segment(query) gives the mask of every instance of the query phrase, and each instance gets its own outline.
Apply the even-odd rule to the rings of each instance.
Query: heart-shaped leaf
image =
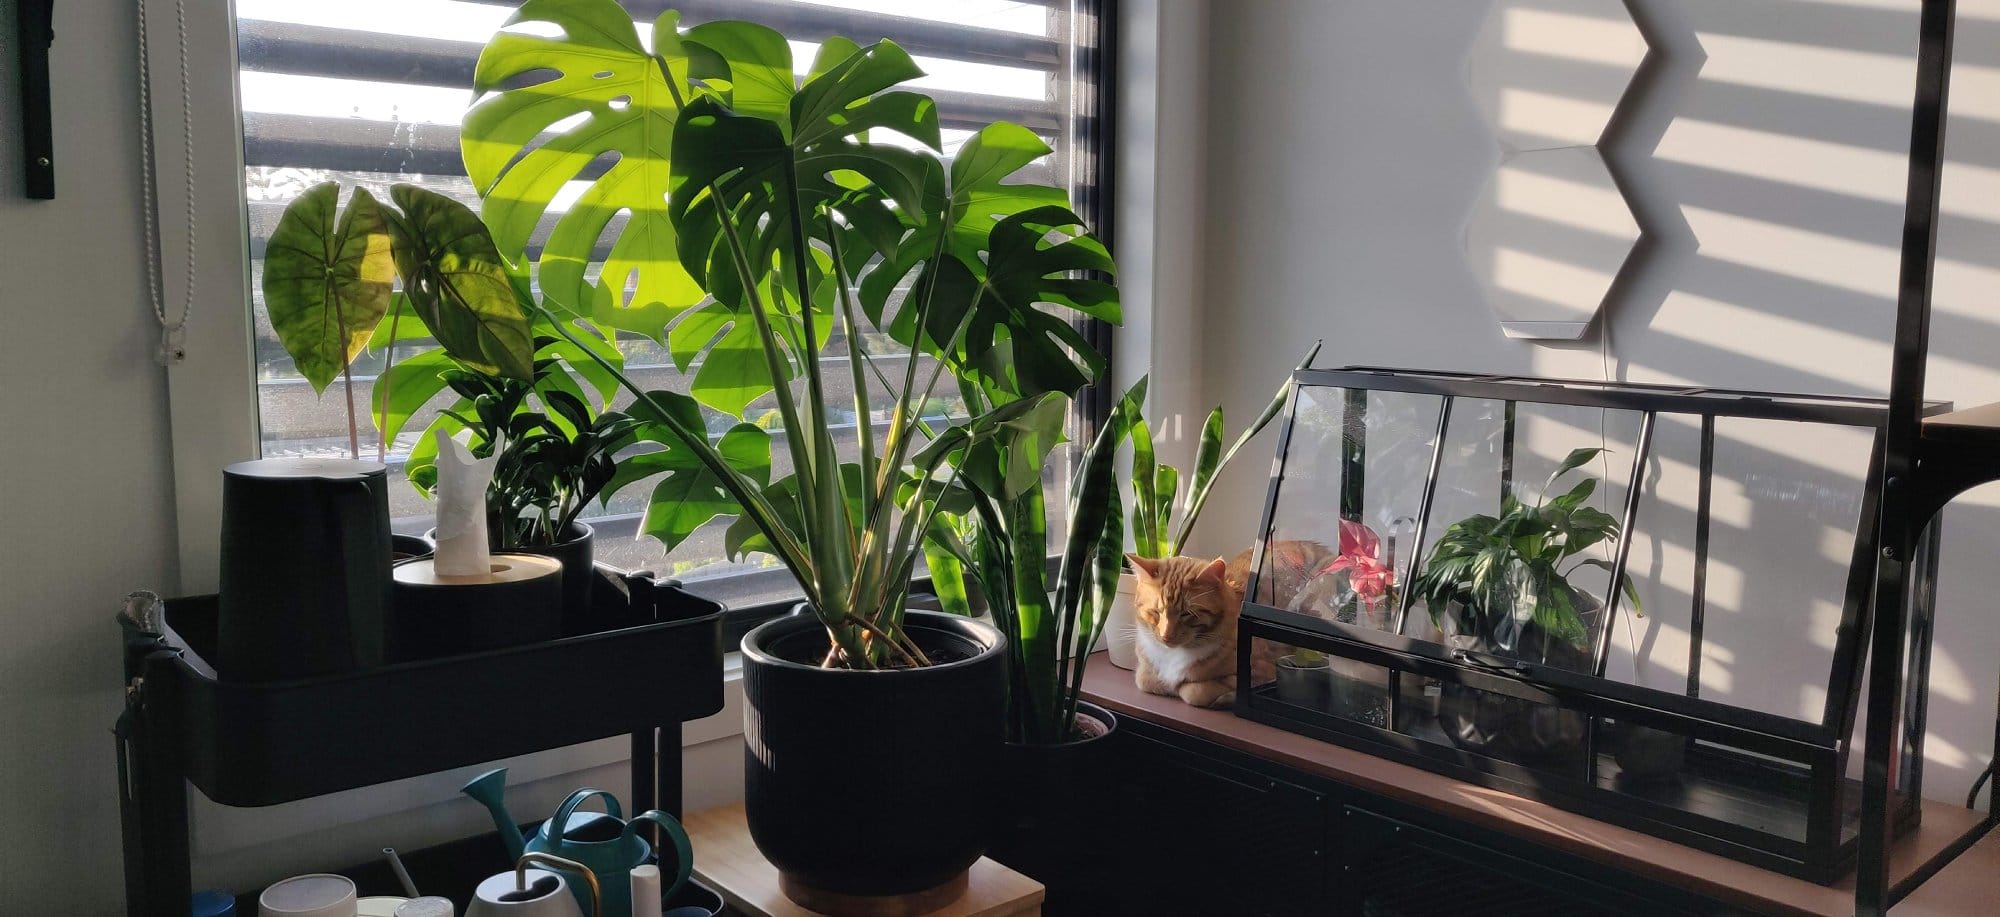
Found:
[[[265,305],[277,336],[315,392],[322,392],[365,347],[390,303],[396,268],[380,206],[366,190],[356,187],[345,210],[337,214],[339,185],[329,181],[312,187],[285,210],[268,243],[262,278]]]
[[[402,214],[388,218],[394,240],[395,262],[414,310],[443,348],[461,363],[489,374],[521,380],[532,379],[533,346],[528,318],[506,266],[501,260],[486,227],[471,210],[453,199],[407,184],[397,184],[391,193]]]

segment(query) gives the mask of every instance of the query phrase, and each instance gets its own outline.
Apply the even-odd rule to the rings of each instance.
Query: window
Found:
[[[237,0],[236,11],[260,447],[264,456],[346,454],[348,402],[339,381],[316,397],[272,334],[259,294],[262,246],[285,206],[306,188],[329,179],[382,194],[395,182],[414,182],[478,205],[460,161],[457,127],[469,102],[473,67],[482,46],[512,16],[514,4],[487,0],[352,0],[331,4],[276,0]],[[1107,223],[1100,104],[1107,91],[1099,36],[1109,37],[1097,0],[681,0],[625,0],[625,8],[647,22],[669,6],[681,9],[684,26],[720,18],[749,19],[774,27],[792,39],[795,61],[804,69],[821,38],[840,34],[863,41],[885,36],[906,47],[929,75],[917,84],[937,98],[944,119],[947,154],[979,124],[1006,119],[1038,131],[1056,151],[1039,180],[1065,185],[1094,226]],[[718,525],[662,557],[657,542],[633,538],[649,489],[643,483],[626,489],[596,517],[598,559],[618,566],[678,576],[740,607],[778,600],[793,590],[783,571],[725,560]],[[643,384],[684,385],[658,345],[638,337],[621,341],[630,372]],[[440,397],[392,443],[378,443],[371,423],[360,421],[363,455],[380,453],[400,479],[399,461],[444,400]],[[392,487],[392,510],[399,532],[427,527],[430,506],[412,487]],[[353,366],[355,411],[364,418],[380,356],[365,355]],[[843,342],[836,340],[826,358],[844,361]],[[931,410],[949,411],[953,403],[935,398]],[[415,352],[405,343],[397,358]]]

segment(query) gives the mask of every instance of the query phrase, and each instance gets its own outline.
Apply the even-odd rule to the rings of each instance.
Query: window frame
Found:
[[[159,168],[161,243],[167,290],[182,290],[189,245],[195,247],[195,299],[185,331],[187,358],[167,371],[179,562],[178,593],[210,593],[218,586],[222,467],[261,455],[256,361],[252,312],[250,238],[236,17],[231,0],[184,0],[188,60],[224,64],[193,66],[187,74],[187,96],[182,95],[182,74],[173,65],[152,68],[150,125]],[[1096,232],[1111,245],[1116,183],[1118,0],[1075,0],[1079,14],[1096,18],[1096,42],[1073,55],[1070,80],[1096,93],[1097,107],[1080,118],[1078,130],[1096,160],[1091,192],[1077,204]],[[1079,406],[1077,426],[1088,433],[1108,414],[1116,374],[1110,363],[1114,334],[1110,324],[1090,318],[1083,332],[1107,359],[1105,378]],[[731,606],[727,638],[733,640],[753,625],[789,612],[797,601],[789,599]],[[152,48],[173,48],[183,37],[172,16],[149,16],[147,40]],[[186,153],[197,163],[189,184],[173,172]],[[613,534],[638,521],[617,519],[598,528]],[[200,104],[202,99],[229,99],[229,105]],[[172,55],[154,54],[155,60],[172,61]]]

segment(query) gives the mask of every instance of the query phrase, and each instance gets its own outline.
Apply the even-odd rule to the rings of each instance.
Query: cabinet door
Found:
[[[1176,748],[1140,736],[1125,734],[1124,772],[1117,806],[1116,854],[1106,859],[1117,865],[1120,901],[1116,914],[1304,915],[1325,913],[1326,799],[1318,792],[1204,755]]]
[[[1336,818],[1340,840],[1330,872],[1331,895],[1341,905],[1331,913],[1369,917],[1441,917],[1463,915],[1530,914],[1540,917],[1626,917],[1630,915],[1676,915],[1688,913],[1662,901],[1590,881],[1530,859],[1534,848],[1522,846],[1524,857],[1465,842],[1354,807],[1344,807]]]

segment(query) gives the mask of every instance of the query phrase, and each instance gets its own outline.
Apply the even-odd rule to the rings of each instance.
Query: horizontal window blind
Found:
[[[260,273],[265,243],[285,206],[310,186],[328,179],[383,194],[396,182],[413,182],[478,206],[460,157],[458,132],[480,49],[513,13],[517,4],[490,0],[351,0],[330,4],[277,0],[237,0],[236,10],[252,275]],[[948,155],[976,128],[1000,119],[1018,123],[1040,134],[1055,150],[1032,178],[1068,188],[1085,214],[1101,223],[1108,209],[1101,188],[1104,142],[1103,17],[1099,0],[679,0],[624,0],[642,35],[663,9],[678,9],[684,26],[725,18],[761,22],[788,36],[802,71],[819,41],[838,34],[863,42],[887,37],[907,49],[927,74],[916,86],[938,100]],[[255,275],[252,282],[261,441],[266,456],[346,453],[347,407],[340,381],[316,397],[271,332]],[[776,599],[789,588],[783,571],[723,559],[719,528],[693,538],[664,559],[656,542],[633,537],[650,487],[633,485],[588,520],[599,529],[599,559],[629,568],[646,568],[696,581],[728,577],[724,596],[739,603]],[[621,339],[631,375],[648,387],[684,388],[662,347],[644,338]],[[411,422],[397,442],[379,444],[370,423],[362,423],[364,456],[382,453],[400,480],[399,460],[446,399],[442,396]],[[412,487],[392,487],[392,514],[401,530],[421,530],[431,507]],[[380,357],[366,354],[354,365],[355,410],[365,416]],[[851,341],[895,366],[908,356],[885,340]],[[827,380],[845,380],[846,341],[836,338],[823,356],[839,364]],[[941,396],[924,409],[947,415],[957,404]],[[553,223],[553,213],[529,243],[534,255]],[[427,345],[400,345],[399,361]]]

